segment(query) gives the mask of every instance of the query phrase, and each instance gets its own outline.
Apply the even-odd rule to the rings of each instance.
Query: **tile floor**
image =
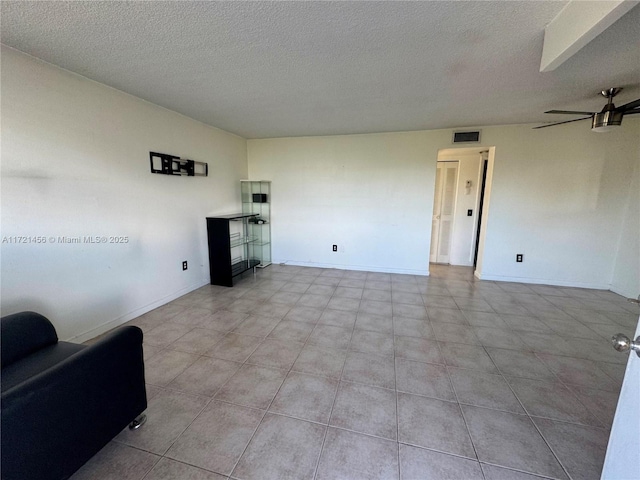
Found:
[[[230,288],[205,286],[130,322],[143,329],[149,404],[147,424],[135,433],[125,430],[71,478],[99,480],[338,479],[598,479],[627,356],[614,351],[607,340],[614,332],[632,332],[638,319],[637,308],[612,292],[475,280],[469,268],[432,265],[430,277],[272,265]]]

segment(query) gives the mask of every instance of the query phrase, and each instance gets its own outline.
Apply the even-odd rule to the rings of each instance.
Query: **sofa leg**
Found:
[[[145,414],[141,414],[141,415],[135,418],[129,425],[129,429],[132,430],[136,430],[142,426],[146,421],[147,420],[147,416]]]

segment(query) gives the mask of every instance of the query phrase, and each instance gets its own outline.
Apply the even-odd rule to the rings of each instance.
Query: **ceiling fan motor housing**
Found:
[[[594,114],[592,120],[592,129],[596,131],[605,131],[609,129],[606,127],[613,127],[621,125],[622,119],[624,115],[624,111],[616,111],[614,104],[610,102],[603,108],[601,112]]]

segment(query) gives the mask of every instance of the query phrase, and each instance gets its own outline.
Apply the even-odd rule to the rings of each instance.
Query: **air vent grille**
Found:
[[[458,131],[453,133],[453,139],[452,143],[480,143],[480,131]]]

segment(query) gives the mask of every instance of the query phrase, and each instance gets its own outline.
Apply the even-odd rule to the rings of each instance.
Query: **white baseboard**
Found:
[[[317,268],[327,268],[345,270],[363,271],[370,272],[383,273],[406,274],[422,276],[429,276],[429,270],[409,269],[404,269],[380,267],[370,266],[350,265],[334,264],[310,262],[304,262],[281,260],[273,260],[272,263],[277,264],[308,267]]]
[[[80,334],[70,337],[66,341],[77,343],[82,343],[106,332],[146,313],[170,302],[209,283],[208,280],[203,283],[193,284],[180,290],[155,301],[149,304],[134,310],[126,314],[111,320]]]
[[[611,285],[600,283],[575,282],[550,279],[544,279],[525,277],[517,277],[498,275],[479,274],[476,270],[473,275],[480,280],[506,282],[535,284],[555,286],[568,287],[582,288],[602,290],[609,290]]]

